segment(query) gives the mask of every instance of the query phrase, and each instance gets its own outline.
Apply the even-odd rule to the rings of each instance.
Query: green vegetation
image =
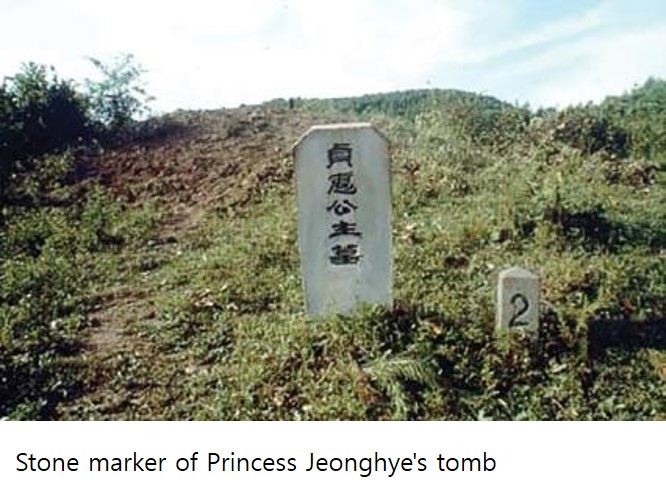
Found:
[[[168,211],[143,200],[128,207],[102,187],[73,184],[72,163],[82,158],[75,152],[37,157],[33,166],[6,182],[14,195],[36,196],[28,204],[3,201],[0,288],[0,414],[10,418],[211,419],[658,419],[666,418],[666,182],[664,124],[666,82],[652,80],[624,96],[561,111],[535,111],[462,92],[420,91],[327,101],[274,101],[263,107],[270,115],[254,130],[230,137],[237,143],[274,130],[280,117],[313,120],[370,119],[391,139],[394,206],[395,308],[367,308],[353,318],[310,319],[305,316],[296,242],[295,204],[289,159],[282,157],[273,176],[258,177],[250,199],[205,206],[202,219],[183,231],[172,228]],[[529,268],[542,275],[542,333],[537,344],[518,338],[499,343],[493,338],[496,273],[513,264]]]
[[[86,315],[92,304],[91,293],[104,284],[107,275],[116,273],[117,262],[106,257],[113,250],[130,250],[135,240],[149,228],[151,217],[141,210],[127,210],[100,187],[80,185],[78,175],[83,154],[99,151],[96,139],[107,135],[105,124],[93,116],[95,105],[87,94],[80,92],[73,82],[59,79],[52,69],[30,63],[20,73],[4,81],[0,89],[0,415],[12,418],[49,418],[60,401],[71,398],[83,389],[85,365],[81,357],[81,336],[86,324]]]

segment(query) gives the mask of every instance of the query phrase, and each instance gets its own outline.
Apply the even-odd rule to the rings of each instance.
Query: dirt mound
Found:
[[[288,182],[294,170],[289,149],[299,136],[313,124],[337,121],[300,110],[268,108],[263,105],[226,110],[208,111],[180,111],[150,122],[151,129],[142,137],[120,147],[106,152],[88,163],[88,172],[116,195],[129,202],[143,202],[150,199],[156,199],[164,216],[168,216],[172,228],[189,228],[197,223],[199,217],[205,209],[222,209],[243,205],[251,200],[272,184]]]

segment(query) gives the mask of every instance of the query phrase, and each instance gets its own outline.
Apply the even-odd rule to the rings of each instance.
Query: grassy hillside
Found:
[[[40,171],[25,170],[22,187],[44,175],[31,203],[2,202],[0,314],[0,415],[14,419],[657,419],[666,418],[666,148],[662,133],[665,82],[651,81],[642,88],[598,105],[536,112],[472,94],[452,91],[418,91],[333,100],[273,101],[262,106],[208,112],[180,112],[146,123],[120,145],[39,158]],[[305,314],[297,251],[293,167],[288,148],[311,124],[370,119],[392,141],[395,309],[367,308],[354,318],[309,319]],[[498,271],[514,264],[528,268],[542,276],[542,334],[535,346],[522,338],[500,345],[494,338],[494,292]]]

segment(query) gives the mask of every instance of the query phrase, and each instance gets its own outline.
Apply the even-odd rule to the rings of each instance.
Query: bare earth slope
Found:
[[[273,182],[288,182],[292,174],[290,148],[299,136],[313,124],[323,122],[321,118],[315,119],[310,113],[284,109],[272,109],[263,106],[214,111],[189,112],[181,111],[168,116],[165,128],[153,136],[108,152],[92,163],[93,171],[104,185],[130,202],[156,200],[162,211],[171,213],[169,224],[175,231],[194,226],[202,210],[212,208],[221,209],[235,207],[247,203]]]
[[[183,237],[196,230],[207,213],[237,210],[257,199],[272,185],[291,185],[292,165],[290,147],[311,125],[340,121],[298,110],[274,109],[263,106],[211,111],[179,111],[148,125],[144,135],[84,162],[89,181],[99,183],[119,199],[135,207],[149,202],[155,206],[158,219],[156,237],[149,242],[158,255],[168,255],[177,250]],[[169,407],[174,399],[183,397],[180,381],[195,370],[143,334],[142,326],[153,321],[160,315],[162,292],[151,276],[154,272],[149,269],[138,274],[130,273],[100,292],[96,308],[90,313],[81,362],[87,372],[89,391],[80,398],[60,406],[58,417],[65,419],[140,419],[189,418],[189,414],[170,414]],[[173,373],[156,377],[153,370],[155,366],[168,367]],[[131,263],[127,270],[137,269]]]

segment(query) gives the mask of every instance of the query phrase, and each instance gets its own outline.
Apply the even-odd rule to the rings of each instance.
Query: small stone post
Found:
[[[522,331],[535,339],[539,334],[539,277],[523,268],[513,267],[503,271],[499,274],[497,294],[497,324],[496,328],[499,334],[514,330]]]

